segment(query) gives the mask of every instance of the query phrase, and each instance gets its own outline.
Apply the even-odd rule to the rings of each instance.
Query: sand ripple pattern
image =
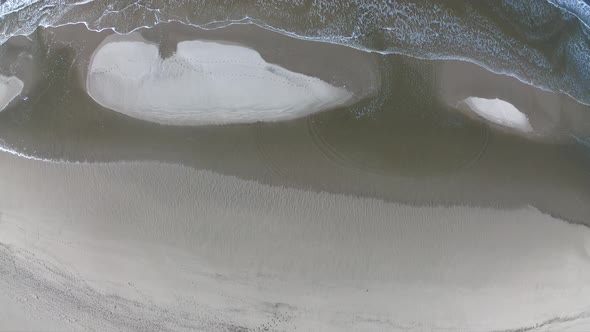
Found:
[[[328,118],[327,114],[320,114],[310,117],[307,122],[309,134],[317,148],[336,165],[354,170],[386,176],[441,176],[450,174],[472,167],[482,156],[488,147],[490,134],[488,127],[476,124],[458,125],[448,124],[411,133],[399,131],[400,126],[393,123],[391,119],[379,119],[360,121],[349,114],[341,113],[338,121]],[[337,122],[342,127],[335,127]],[[354,123],[361,127],[355,128]]]

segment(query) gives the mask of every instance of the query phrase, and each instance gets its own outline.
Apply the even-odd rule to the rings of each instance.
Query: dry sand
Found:
[[[1,277],[3,295],[12,297],[4,305],[26,307],[25,315],[67,324],[71,329],[129,330],[161,328],[165,330],[225,330],[268,327],[280,330],[391,330],[458,329],[481,331],[527,328],[541,324],[560,329],[564,320],[586,329],[590,291],[590,231],[587,227],[569,224],[525,206],[508,211],[465,207],[413,207],[364,198],[267,186],[209,172],[158,163],[67,164],[27,160],[4,153],[0,154],[0,209]],[[30,329],[43,329],[43,324]]]
[[[468,109],[474,112],[482,118],[491,122],[491,123],[515,130],[521,132],[528,133],[533,131],[526,115],[521,112],[511,104],[498,98],[490,99],[475,97],[469,97],[461,102],[466,105]]]
[[[380,87],[381,78],[375,57],[369,53],[339,45],[301,40],[266,30],[251,24],[239,24],[212,30],[204,30],[178,23],[160,24],[152,29],[141,29],[130,35],[115,35],[110,29],[100,32],[88,31],[83,24],[55,28],[41,29],[38,33],[38,42],[57,49],[74,47],[76,52],[74,64],[80,86],[85,90],[93,53],[110,40],[133,40],[147,42],[157,46],[159,54],[164,59],[173,57],[177,52],[178,44],[197,40],[204,42],[220,43],[224,45],[241,46],[255,51],[266,62],[281,67],[288,71],[317,78],[334,86],[344,88],[355,96],[356,101],[375,94]]]
[[[282,121],[301,117],[324,110],[343,106],[352,101],[353,95],[344,88],[333,86],[317,78],[293,72],[265,61],[256,50],[241,46],[209,41],[192,40],[179,42],[174,53],[163,59],[156,44],[150,43],[137,33],[126,36],[111,35],[95,50],[89,65],[86,86],[88,94],[97,102],[105,107],[138,119],[169,125],[196,125]]]
[[[7,77],[0,74],[0,111],[4,110],[5,107],[12,102],[12,100],[20,94],[23,89],[24,84],[20,79],[14,76]]]

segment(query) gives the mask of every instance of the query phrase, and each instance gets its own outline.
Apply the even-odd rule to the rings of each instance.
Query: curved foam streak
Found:
[[[461,101],[472,111],[482,118],[495,124],[527,133],[532,132],[533,130],[526,115],[518,110],[514,105],[498,98],[493,99],[489,99],[477,97],[469,97]]]
[[[4,110],[7,105],[23,91],[24,83],[20,79],[15,76],[6,77],[6,76],[0,75],[0,111]]]
[[[89,95],[102,106],[138,119],[169,125],[196,125],[238,123],[251,123],[261,121],[276,121],[292,119],[344,104],[351,100],[352,94],[344,89],[333,86],[319,79],[290,71],[276,65],[267,63],[256,51],[245,47],[206,41],[187,41],[179,43],[175,54],[165,59],[161,58],[156,45],[140,41],[118,41],[105,43],[96,50],[89,66],[86,84]]]

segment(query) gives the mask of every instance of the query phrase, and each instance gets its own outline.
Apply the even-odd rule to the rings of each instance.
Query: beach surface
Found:
[[[452,206],[415,207],[346,195],[319,193],[264,185],[206,171],[152,162],[93,164],[50,163],[20,158],[2,152],[0,166],[2,191],[0,233],[3,290],[11,298],[2,305],[21,307],[33,330],[45,328],[44,319],[54,324],[65,324],[70,330],[87,329],[121,330],[150,329],[174,330],[209,329],[220,330],[270,328],[281,330],[382,330],[465,329],[478,331],[522,329],[546,324],[548,329],[586,322],[590,292],[590,231],[584,226],[570,224],[526,206],[508,210],[500,210]]]

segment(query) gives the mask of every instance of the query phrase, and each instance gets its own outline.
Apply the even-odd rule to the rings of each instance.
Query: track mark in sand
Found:
[[[542,328],[546,328],[550,327],[554,325],[565,323],[569,323],[584,319],[590,318],[590,312],[583,312],[576,315],[569,316],[563,317],[557,317],[543,321],[531,326],[523,327],[514,329],[495,331],[496,332],[525,332],[537,330]]]
[[[275,128],[282,125],[280,124],[263,124],[261,123],[257,125],[261,127],[257,130],[255,130],[255,143],[257,152],[263,162],[264,166],[269,172],[272,175],[285,180],[293,180],[289,170],[277,160],[285,156],[276,157],[276,152],[283,152],[292,147],[287,143],[275,139],[271,141],[268,138],[274,136],[267,133],[269,131],[275,132]],[[281,135],[277,137],[283,137]]]
[[[447,176],[475,165],[485,152],[489,144],[490,132],[486,126],[471,121],[455,125],[451,123],[434,124],[430,123],[425,125],[415,122],[406,124],[409,128],[404,128],[404,124],[395,124],[395,118],[389,119],[390,115],[380,115],[385,118],[371,119],[358,119],[343,110],[336,115],[333,111],[313,115],[307,120],[309,134],[317,148],[322,152],[324,156],[337,166],[367,173],[371,173],[383,176]]]
[[[288,304],[282,303],[275,303],[273,304],[269,303],[268,305],[270,306],[269,310],[272,316],[268,321],[251,330],[257,332],[278,331],[282,325],[289,322],[294,316],[293,312],[294,308]]]

